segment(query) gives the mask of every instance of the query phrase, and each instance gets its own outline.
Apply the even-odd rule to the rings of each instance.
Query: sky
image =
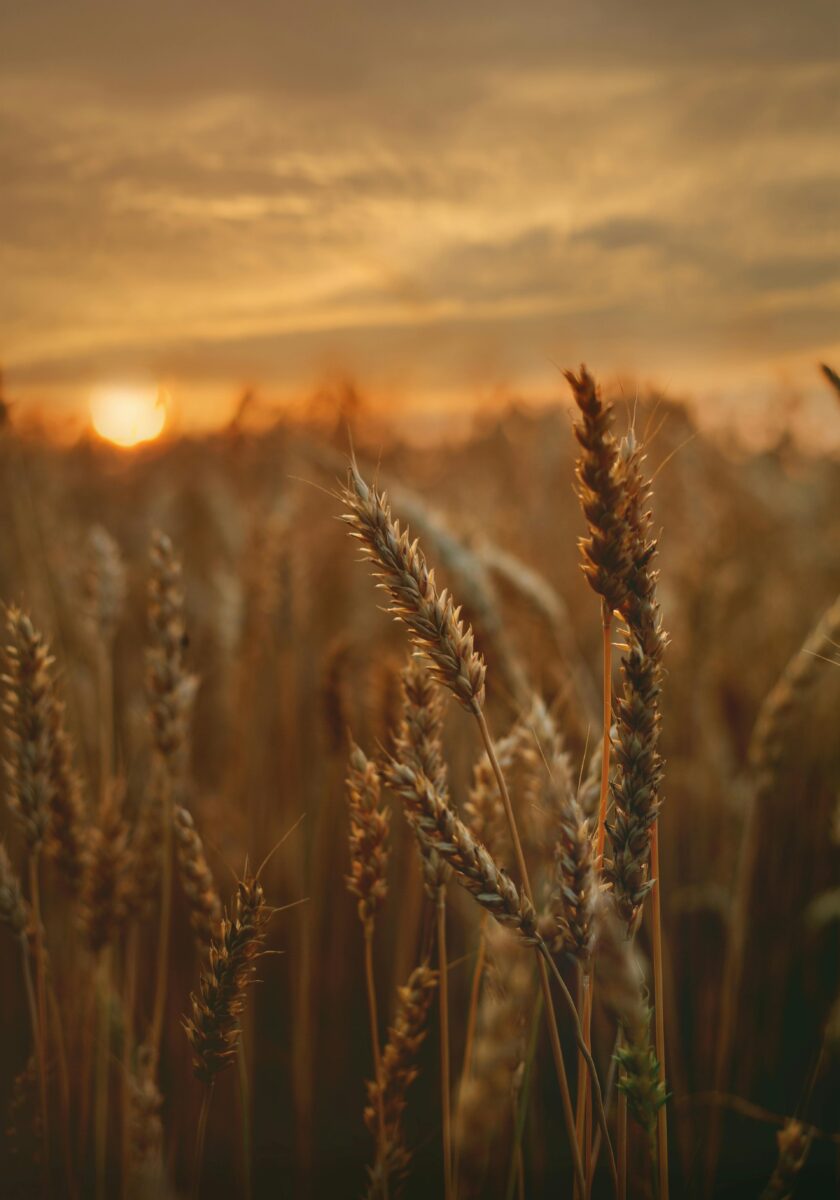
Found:
[[[527,0],[286,3],[134,0],[20,5],[0,0],[0,358],[9,392],[21,403],[47,400],[75,411],[94,388],[142,377],[166,382],[188,422],[221,420],[244,384],[281,399],[328,379],[348,378],[392,406],[428,416],[509,394],[546,395],[559,389],[558,366],[586,361],[601,376],[627,375],[721,408],[756,405],[788,391],[822,404],[817,360],[840,362],[840,9],[836,0],[680,3],[676,0]]]

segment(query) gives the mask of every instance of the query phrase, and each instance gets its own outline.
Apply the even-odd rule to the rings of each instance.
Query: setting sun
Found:
[[[166,394],[162,389],[151,387],[110,387],[93,394],[90,407],[93,426],[101,438],[123,447],[130,447],[153,440],[162,433],[166,420]]]

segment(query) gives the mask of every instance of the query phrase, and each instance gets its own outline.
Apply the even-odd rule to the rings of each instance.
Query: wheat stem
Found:
[[[588,1092],[588,1073],[583,1055],[579,1051],[578,1058],[578,1071],[576,1105],[576,1136],[584,1161],[587,1193],[591,1185],[591,1145],[586,1134],[586,1119],[589,1111]],[[592,988],[590,974],[579,963],[579,995],[578,1010],[581,1016],[581,1024],[583,1036],[587,1048],[591,1049]]]
[[[29,951],[26,937],[22,935],[20,942],[22,970],[32,1031],[33,1044],[36,1052],[36,1056],[40,1056],[40,1034],[38,1010],[36,997],[29,957]]]
[[[617,1141],[619,1180],[619,1200],[627,1200],[627,1177],[629,1144],[628,1139],[628,1124],[627,1095],[621,1090],[618,1095],[617,1114]]]
[[[651,870],[654,881],[651,912],[652,918],[652,939],[655,1009],[655,1037],[660,1079],[664,1093],[666,1086],[664,983],[661,918],[661,891],[659,855],[658,817],[653,826],[651,836]],[[669,1200],[668,1160],[667,1103],[663,1103],[657,1111],[658,1135],[659,1200]]]
[[[382,1163],[387,1165],[387,1146],[384,1107],[384,1090],[382,1076],[382,1064],[376,991],[373,964],[373,941],[374,921],[369,917],[364,923],[365,959],[365,973],[374,1073],[377,1085],[377,1104],[380,1154]],[[387,1200],[388,1195],[387,1168],[385,1168],[383,1183],[383,1198]]]
[[[603,721],[600,788],[596,837],[596,869],[600,876],[603,870],[610,771],[612,703],[612,615],[606,600],[602,599]],[[582,1070],[583,1060],[579,1055],[579,1064],[581,1069],[577,1100],[576,1129],[586,1166],[587,1192],[591,1189],[592,1153],[589,1123],[592,1105],[589,1076]],[[583,1037],[587,1048],[591,1050],[591,1026],[593,1002],[594,982],[587,974],[584,985],[584,1002],[581,1015]]]
[[[486,935],[487,913],[484,909],[480,915],[479,936],[479,943],[471,986],[470,1000],[466,1028],[462,1073],[463,1079],[469,1078],[471,1071],[481,985],[486,961],[486,954],[487,942]]]
[[[155,1065],[159,1059],[166,1004],[173,882],[173,812],[172,781],[167,771],[162,781],[163,831],[161,888],[154,1006],[149,1040]]]
[[[252,1145],[251,1122],[251,1093],[247,1057],[243,1035],[240,1039],[237,1049],[237,1062],[241,1116],[242,1138],[243,1200],[251,1200],[252,1192]]]
[[[536,1055],[544,1001],[542,993],[537,995],[531,1020],[528,1048],[525,1058],[525,1075],[518,1100],[514,1126],[514,1143],[508,1177],[505,1200],[514,1200],[514,1192],[517,1185],[517,1151],[521,1146],[526,1121]]]
[[[65,1042],[61,1021],[61,1009],[52,982],[48,979],[48,998],[52,1023],[52,1037],[55,1047],[56,1060],[59,1079],[59,1101],[61,1108],[61,1134],[65,1168],[65,1176],[69,1200],[75,1200],[78,1191],[75,1176],[71,1140],[70,1101],[70,1089]]]
[[[482,910],[480,918],[478,948],[471,986],[469,1007],[467,1018],[464,1049],[459,1094],[472,1073],[472,1064],[481,987],[486,959],[487,940],[486,936],[487,914],[486,910]],[[461,1121],[455,1148],[455,1154],[453,1168],[453,1186],[457,1196],[463,1121]]]
[[[570,1145],[577,1183],[583,1196],[585,1190],[585,1180],[579,1147],[575,1133],[575,1122],[568,1082],[550,986],[544,961],[537,952],[540,980],[545,1006],[549,1035],[561,1096],[567,1135]],[[484,744],[486,753],[496,779],[505,812],[524,891],[531,903],[533,895],[523,850],[505,779],[500,767],[491,736],[482,710],[476,702],[473,708]]]
[[[40,896],[40,849],[36,849],[29,854],[29,882],[35,937],[37,1007],[38,1035],[36,1041],[36,1051],[38,1059],[39,1089],[41,1112],[43,1127],[42,1137],[43,1147],[45,1192],[49,1194],[49,1114],[46,1067],[47,1056],[46,993],[46,968]]]
[[[574,1002],[566,984],[544,941],[540,941],[536,947],[540,962],[547,963],[555,977],[572,1021],[575,1039],[587,1065],[595,1100],[597,1115],[608,1160],[609,1167],[615,1190],[618,1190],[618,1179],[615,1159],[607,1125],[602,1093],[595,1066],[592,1056],[583,1039],[580,1022]]]
[[[196,1132],[196,1137],[191,1188],[191,1200],[198,1200],[200,1192],[207,1128],[210,1109],[214,1088],[214,1081],[205,1082],[202,1097],[202,1102]]]
[[[110,1029],[110,998],[109,994],[111,949],[106,945],[100,952],[97,967],[98,1014],[95,1086],[95,1183],[97,1200],[105,1200],[107,1189],[107,1149],[108,1127]]]
[[[447,950],[446,935],[446,884],[437,887],[436,904],[439,986],[441,1089],[444,1170],[444,1192],[446,1200],[452,1200],[452,1139],[450,1077],[450,1051]]]
[[[133,1030],[137,975],[137,925],[132,923],[126,941],[123,988],[122,1099],[121,1162],[121,1193],[123,1200],[127,1198],[130,1151],[131,1109],[131,1085],[134,1042]]]

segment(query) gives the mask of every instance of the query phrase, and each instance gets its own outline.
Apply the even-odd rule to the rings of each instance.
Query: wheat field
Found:
[[[5,518],[0,528],[3,629],[0,1102],[5,1127],[0,1195],[12,1197],[459,1197],[831,1197],[840,1185],[840,599],[840,464],[783,440],[759,453],[696,429],[687,410],[661,396],[609,394],[582,369],[559,381],[556,405],[477,421],[468,437],[422,446],[400,440],[355,403],[253,432],[243,418],[216,435],[171,438],[125,454],[90,436],[67,448],[17,426],[14,409],[0,431]]]

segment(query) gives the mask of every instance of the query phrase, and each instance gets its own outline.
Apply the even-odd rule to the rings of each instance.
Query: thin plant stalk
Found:
[[[379,1034],[378,1009],[373,964],[373,942],[374,922],[370,918],[364,922],[365,964],[365,973],[372,1052],[374,1063],[374,1077],[377,1083],[377,1101],[379,1136],[379,1147],[380,1159],[383,1164],[383,1186],[384,1200],[388,1199],[387,1164],[387,1154],[381,1050]]]
[[[466,1081],[470,1077],[472,1070],[472,1059],[474,1046],[481,986],[486,960],[486,951],[487,943],[486,932],[487,914],[486,910],[482,910],[480,919],[478,948],[471,986],[470,1002],[467,1019],[462,1072],[462,1079]]]
[[[481,986],[486,959],[486,933],[487,911],[482,909],[480,919],[478,948],[471,986],[470,999],[466,1027],[464,1052],[462,1065],[460,1090],[472,1075],[472,1062]],[[459,1177],[459,1164],[461,1140],[460,1135],[456,1143],[453,1170],[453,1184],[457,1194],[457,1185]]]
[[[583,1195],[585,1189],[585,1179],[580,1151],[575,1133],[575,1121],[549,981],[544,960],[538,952],[537,956],[540,982],[544,1000],[549,1034],[562,1102],[567,1135],[570,1145],[577,1183]],[[501,770],[484,714],[480,706],[476,704],[473,709],[477,720],[487,755],[496,779],[505,812],[519,872],[527,898],[533,903],[533,895],[523,850],[505,779]]]
[[[38,1063],[40,1107],[43,1126],[42,1135],[45,1181],[48,1191],[49,1153],[49,1112],[46,1069],[47,1053],[47,1030],[46,971],[40,896],[40,851],[37,850],[29,855],[29,882],[35,937],[37,1010],[38,1035],[36,1039],[36,1051]]]
[[[664,1090],[666,1084],[664,980],[662,942],[658,820],[653,825],[651,836],[651,871],[655,882],[651,899],[653,972],[654,976],[655,1008],[655,1041],[661,1082]],[[658,1152],[659,1190],[660,1200],[669,1200],[668,1160],[667,1103],[663,1103],[657,1112],[658,1134]]]
[[[129,1166],[131,1123],[131,1107],[130,1086],[134,1045],[134,1013],[136,998],[138,938],[138,931],[136,923],[132,923],[126,942],[123,989],[122,1096],[121,1178],[122,1196],[126,1200],[129,1178]]]
[[[251,1122],[251,1095],[247,1057],[243,1037],[241,1037],[237,1049],[237,1062],[241,1113],[242,1143],[243,1200],[250,1200],[252,1193],[252,1145]]]
[[[615,1090],[615,1084],[617,1072],[617,1063],[616,1056],[621,1043],[621,1032],[620,1027],[616,1033],[610,1064],[604,1086],[605,1104],[606,1110],[609,1115]],[[597,1167],[602,1141],[602,1136],[600,1126],[596,1131],[593,1141],[592,1160],[592,1177]],[[589,1190],[591,1195],[592,1179],[590,1176],[589,1183]],[[620,1173],[620,1161],[617,1165]],[[615,1150],[618,1152],[618,1145]]]
[[[521,1149],[530,1098],[534,1064],[538,1044],[539,1032],[544,1002],[543,996],[540,992],[536,998],[531,1024],[528,1046],[525,1061],[525,1074],[518,1100],[514,1125],[514,1140],[508,1177],[506,1200],[514,1200],[514,1193],[518,1182],[517,1177],[518,1153]]]
[[[93,1077],[93,1060],[96,1029],[96,1018],[97,998],[95,989],[86,989],[84,1010],[82,1015],[80,1067],[81,1095],[78,1129],[79,1155],[84,1158],[87,1148],[92,1101]]]
[[[590,1111],[590,1105],[588,1097],[588,1076],[584,1056],[579,1051],[576,1105],[576,1134],[583,1158],[588,1191],[591,1184],[591,1142],[588,1136],[586,1126]],[[581,1016],[581,1026],[586,1047],[591,1051],[591,1033],[592,995],[591,978],[589,972],[579,965],[579,995],[578,1010]]]
[[[450,1051],[447,948],[446,935],[446,886],[442,885],[437,888],[436,903],[439,986],[440,1025],[440,1053],[441,1087],[445,1200],[452,1200],[452,1136],[450,1078]]]
[[[172,780],[167,770],[162,786],[163,824],[161,892],[157,949],[156,982],[150,1039],[154,1064],[158,1063],[164,1022],[167,992],[169,948],[173,885],[173,811]],[[166,770],[165,764],[161,764],[161,769]]]
[[[61,1020],[61,1009],[52,983],[48,980],[49,1004],[52,1021],[52,1036],[55,1047],[59,1084],[59,1100],[61,1108],[61,1134],[65,1165],[65,1173],[67,1188],[67,1194],[70,1200],[75,1200],[78,1191],[75,1176],[71,1140],[70,1101],[70,1092],[66,1050]],[[29,984],[31,988],[31,975]]]
[[[36,1057],[40,1057],[40,1035],[38,1010],[35,990],[29,958],[29,952],[25,935],[20,940],[22,971],[25,987],[28,1008]]]
[[[618,1179],[615,1159],[607,1125],[602,1092],[595,1065],[590,1052],[584,1042],[579,1018],[574,1002],[566,984],[545,942],[540,942],[537,947],[540,962],[549,966],[558,985],[573,1024],[573,1030],[578,1047],[585,1059],[590,1076],[595,1102],[595,1106],[614,1188],[618,1190]]]
[[[521,1141],[516,1141],[514,1148],[514,1157],[516,1176],[516,1182],[517,1200],[525,1200],[525,1185],[524,1158],[522,1150]],[[513,1106],[514,1116],[516,1112],[515,1100]]]
[[[204,1085],[201,1108],[196,1129],[196,1138],[190,1196],[192,1200],[198,1200],[200,1193],[208,1121],[214,1086],[212,1081]]]
[[[109,994],[111,950],[107,945],[100,953],[97,972],[98,1012],[95,1087],[95,1181],[97,1200],[104,1200],[107,1188],[107,1169],[109,1090],[110,1023],[110,998]]]
[[[575,1134],[575,1118],[562,1050],[553,999],[545,960],[537,948],[537,958],[541,989],[545,1007],[550,1042],[561,1095],[565,1123],[573,1161],[575,1176],[575,1184],[582,1196],[585,1191],[585,1177],[580,1149]]]
[[[603,721],[600,789],[596,835],[596,870],[600,874],[603,870],[610,771],[612,704],[612,615],[606,600],[602,599]],[[592,1101],[589,1077],[582,1069],[582,1059],[579,1058],[580,1073],[577,1099],[576,1128],[586,1166],[587,1190],[591,1187],[592,1155],[590,1134]],[[593,1003],[593,982],[587,974],[584,979],[581,1018],[583,1037],[587,1049],[591,1050],[591,1027]]]
[[[628,1153],[629,1149],[628,1130],[627,1097],[623,1092],[619,1092],[617,1108],[617,1144],[619,1179],[619,1200],[627,1200]]]
[[[735,902],[728,930],[718,1020],[718,1032],[715,1058],[714,1091],[720,1093],[727,1091],[728,1073],[731,1069],[731,1055],[736,1026],[737,1006],[743,971],[747,922],[747,889],[752,878],[758,853],[758,833],[759,813],[754,792],[748,797],[747,809],[741,836],[735,874]],[[719,1105],[711,1107],[705,1149],[705,1171],[703,1196],[708,1200],[713,1196],[721,1148],[723,1112]]]

